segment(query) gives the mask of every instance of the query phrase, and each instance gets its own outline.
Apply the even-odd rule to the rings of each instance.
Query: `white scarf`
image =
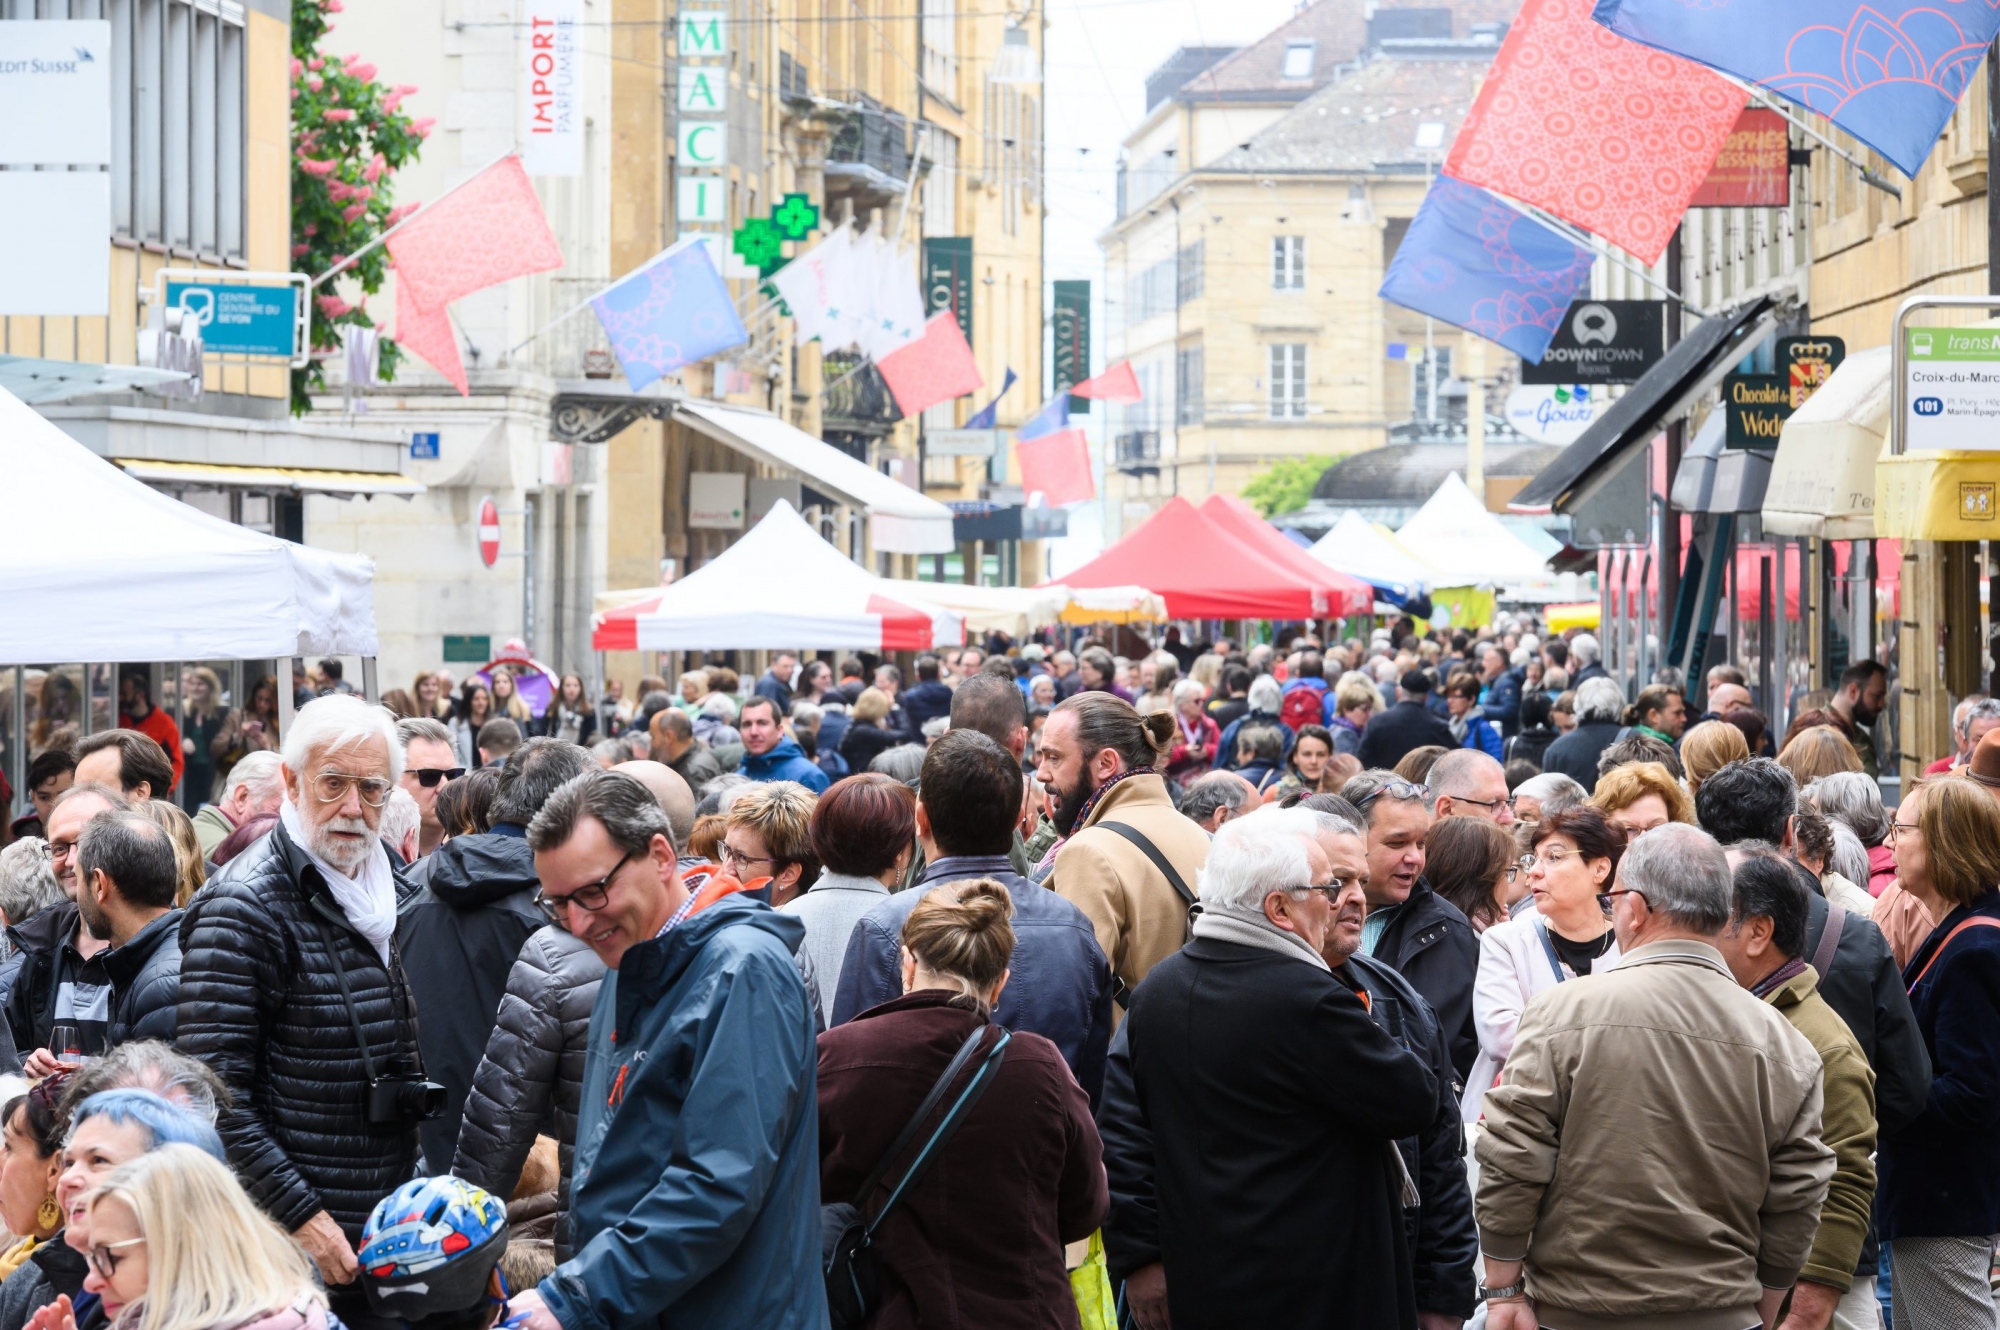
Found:
[[[335,899],[354,928],[374,945],[385,966],[389,960],[389,942],[396,925],[396,885],[386,854],[379,841],[363,863],[359,877],[347,877],[311,849],[304,824],[294,804],[287,798],[281,805],[279,818],[291,840],[323,874]]]
[[[1305,961],[1329,973],[1330,967],[1321,954],[1297,934],[1277,928],[1261,912],[1254,914],[1213,905],[1204,905],[1202,913],[1195,918],[1192,928],[1193,935],[1263,949],[1293,960]]]

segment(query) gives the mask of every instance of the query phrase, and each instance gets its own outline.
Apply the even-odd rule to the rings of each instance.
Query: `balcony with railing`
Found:
[[[515,364],[524,364],[557,380],[597,379],[620,379],[620,367],[600,323],[591,310],[583,310],[549,329],[515,357]],[[546,280],[546,310],[536,310],[536,323],[542,323],[574,307],[600,291],[609,283],[607,278],[558,277]]]
[[[1134,474],[1158,472],[1161,455],[1160,433],[1155,429],[1122,433],[1114,436],[1113,443],[1114,465],[1119,471]]]
[[[831,443],[838,434],[867,440],[884,437],[903,416],[873,362],[852,353],[826,355],[823,360],[823,378],[827,386],[822,413],[823,431]]]
[[[833,126],[827,149],[825,172],[828,205],[843,196],[852,196],[856,210],[889,205],[902,197],[911,173],[913,150],[908,119],[864,94],[851,96],[852,107],[829,115]]]

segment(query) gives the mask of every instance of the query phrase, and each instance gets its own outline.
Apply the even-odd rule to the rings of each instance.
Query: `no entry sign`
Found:
[[[478,513],[477,536],[479,553],[484,565],[490,568],[497,563],[500,547],[500,526],[497,505],[491,496],[482,499]]]

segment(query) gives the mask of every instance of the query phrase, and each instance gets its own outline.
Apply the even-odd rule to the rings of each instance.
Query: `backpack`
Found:
[[[1319,725],[1324,723],[1324,694],[1319,690],[1304,686],[1284,691],[1279,712],[1281,721],[1295,733],[1304,725]]]

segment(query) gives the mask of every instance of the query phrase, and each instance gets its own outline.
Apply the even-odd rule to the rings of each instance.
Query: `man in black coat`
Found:
[[[362,1226],[378,1200],[414,1174],[425,1099],[410,984],[393,938],[397,912],[415,893],[394,871],[378,834],[382,811],[400,776],[401,753],[388,712],[351,695],[330,694],[302,706],[284,737],[285,802],[271,832],[232,860],[189,905],[184,916],[177,1047],[208,1064],[232,1092],[217,1122],[230,1162],[252,1199],[298,1240],[318,1267],[339,1320],[365,1330],[397,1324],[373,1314],[359,1284],[355,1250]]]
[[[102,961],[112,987],[105,1049],[133,1039],[155,1039],[171,1044],[175,1035],[181,963],[179,930],[182,913],[174,907],[178,878],[173,846],[160,826],[141,813],[109,810],[94,815],[86,825],[76,849],[80,887],[77,901],[84,924],[92,935],[111,944]]]
[[[422,889],[397,922],[397,941],[410,972],[411,991],[423,1018],[418,1033],[429,1075],[446,1089],[444,1112],[424,1123],[419,1133],[426,1163],[435,1173],[448,1169],[455,1155],[464,1103],[494,1028],[510,974],[529,936],[549,922],[533,901],[540,886],[525,828],[553,792],[593,764],[586,749],[555,738],[534,738],[513,751],[502,768],[491,808],[489,832],[448,839],[412,871],[411,880]]]
[[[1543,755],[1543,770],[1567,775],[1593,793],[1598,777],[1598,763],[1603,751],[1616,741],[1623,730],[1622,717],[1625,704],[1623,695],[1617,684],[1607,678],[1596,678],[1575,689],[1575,728],[1551,743]]]
[[[1419,1323],[1405,1210],[1416,1194],[1397,1140],[1429,1130],[1438,1119],[1439,1087],[1432,1071],[1372,1018],[1361,982],[1322,958],[1335,908],[1328,894],[1345,894],[1325,853],[1288,815],[1226,823],[1201,874],[1204,910],[1186,947],[1155,966],[1135,993],[1121,1036],[1128,1046],[1132,1114],[1142,1130],[1106,1154],[1113,1197],[1150,1196],[1149,1233],[1113,1215],[1129,1299],[1156,1314],[1162,1301],[1176,1330],[1257,1325],[1415,1330]],[[1145,1240],[1156,1244],[1160,1269],[1130,1270],[1131,1253]]]
[[[1429,1003],[1437,1017],[1461,1084],[1478,1054],[1478,1040],[1471,1001],[1479,956],[1478,939],[1464,913],[1436,893],[1423,877],[1426,838],[1434,819],[1427,792],[1386,771],[1370,770],[1354,777],[1342,788],[1342,796],[1366,818],[1368,840],[1367,919],[1362,933],[1361,952],[1392,967]]]
[[[76,851],[84,826],[100,811],[129,809],[130,805],[117,789],[97,784],[74,785],[54,801],[47,822],[52,871],[67,898],[9,927],[8,936],[20,961],[4,1010],[13,1042],[26,1061],[28,1075],[39,1078],[58,1069],[48,1045],[52,1026],[67,1024],[78,1032],[79,1050],[86,1058],[102,1053],[109,1022],[110,981],[103,964],[109,944],[86,929],[76,900],[81,890]]]
[[[1397,704],[1372,717],[1365,728],[1357,755],[1364,769],[1392,769],[1413,749],[1430,745],[1458,748],[1448,724],[1429,710],[1425,702],[1431,691],[1431,676],[1422,670],[1411,670],[1400,677]]]

